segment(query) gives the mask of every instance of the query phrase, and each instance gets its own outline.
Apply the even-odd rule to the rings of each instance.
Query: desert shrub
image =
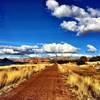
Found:
[[[84,56],[80,57],[81,58],[77,61],[77,65],[81,65],[85,64],[88,60],[87,57]]]

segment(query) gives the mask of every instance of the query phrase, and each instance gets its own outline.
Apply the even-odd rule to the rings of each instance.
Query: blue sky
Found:
[[[94,46],[95,46],[98,51],[95,53],[94,54],[98,55],[99,53],[100,47],[99,43],[100,36],[100,32],[89,32],[84,35],[76,36],[77,32],[74,32],[69,30],[65,30],[60,27],[60,24],[65,20],[70,21],[68,20],[73,20],[73,19],[72,15],[69,19],[69,17],[58,18],[54,16],[52,16],[51,11],[47,8],[46,3],[47,0],[0,0],[0,45],[18,45],[16,46],[25,45],[31,45],[39,43],[55,43],[66,42],[76,47],[81,48],[80,53],[86,53],[87,50],[86,45],[90,44]],[[99,0],[55,0],[61,5],[65,4],[71,6],[69,5],[74,5],[84,9],[88,9],[86,8],[89,7],[96,9],[100,9],[100,7]]]

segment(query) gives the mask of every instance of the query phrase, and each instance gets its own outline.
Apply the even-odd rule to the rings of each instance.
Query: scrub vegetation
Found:
[[[78,65],[71,63],[59,65],[59,69],[61,73],[62,74],[65,81],[65,84],[69,89],[70,90],[80,99],[78,100],[100,100],[100,62],[87,62],[86,64],[82,65]]]
[[[24,80],[28,79],[28,77],[29,79],[31,75],[37,72],[44,70],[47,66],[47,64],[25,64],[21,65],[14,65],[4,66],[0,66],[0,93],[5,92],[6,88],[8,91],[8,88],[14,87],[18,84]]]

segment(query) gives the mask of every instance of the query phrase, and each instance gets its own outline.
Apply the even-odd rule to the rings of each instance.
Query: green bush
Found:
[[[80,57],[81,58],[77,61],[77,65],[81,65],[85,64],[88,60],[87,57],[84,56]]]

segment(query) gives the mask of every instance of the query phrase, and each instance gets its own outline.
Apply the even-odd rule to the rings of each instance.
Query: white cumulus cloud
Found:
[[[14,49],[11,49],[7,48],[9,49],[3,48],[5,49],[0,49],[0,54],[15,54],[19,52],[12,50]]]
[[[66,52],[70,52],[73,53],[78,51],[79,49],[72,45],[67,43],[62,44],[58,43],[59,44],[53,43],[49,44],[44,44],[43,46],[43,50],[46,52],[53,52],[57,53],[62,52],[62,53]]]
[[[64,22],[59,25],[64,29],[73,31],[77,31],[77,23],[74,21],[62,21]]]
[[[71,7],[66,5],[62,5],[58,7],[57,7],[52,14],[53,15],[60,18],[61,17],[65,17],[73,15],[72,14]]]
[[[90,14],[92,17],[100,17],[100,10],[99,9],[89,8],[87,10]]]
[[[96,52],[97,51],[96,47],[92,46],[94,45],[89,44],[87,45],[88,51],[89,52]]]
[[[34,52],[36,48],[37,50],[38,46],[36,45],[22,45],[20,46],[0,46],[0,54],[23,54],[23,52],[28,53],[30,52]]]
[[[54,0],[49,0],[46,2],[46,6],[49,7],[47,8],[54,11],[59,5],[60,4],[56,1]]]
[[[51,10],[52,15],[58,17],[58,18],[67,17],[72,17],[76,20],[74,21],[69,21],[71,20],[67,21],[63,21],[60,25],[63,29],[69,30],[75,32],[77,32],[77,36],[78,35],[90,32],[100,32],[100,26],[99,28],[100,24],[100,10],[98,9],[96,9],[88,7],[85,9],[82,8],[74,5],[64,5],[66,4],[61,5],[55,0],[47,0],[46,5],[48,8],[49,9]],[[57,5],[55,6],[48,6],[52,4],[53,5]]]
[[[72,31],[77,32],[77,36],[78,36],[83,33],[94,32],[99,32],[100,30],[100,18],[81,18],[83,19],[78,18],[76,19],[80,22],[77,23],[76,21],[63,21],[60,25],[63,29]]]

